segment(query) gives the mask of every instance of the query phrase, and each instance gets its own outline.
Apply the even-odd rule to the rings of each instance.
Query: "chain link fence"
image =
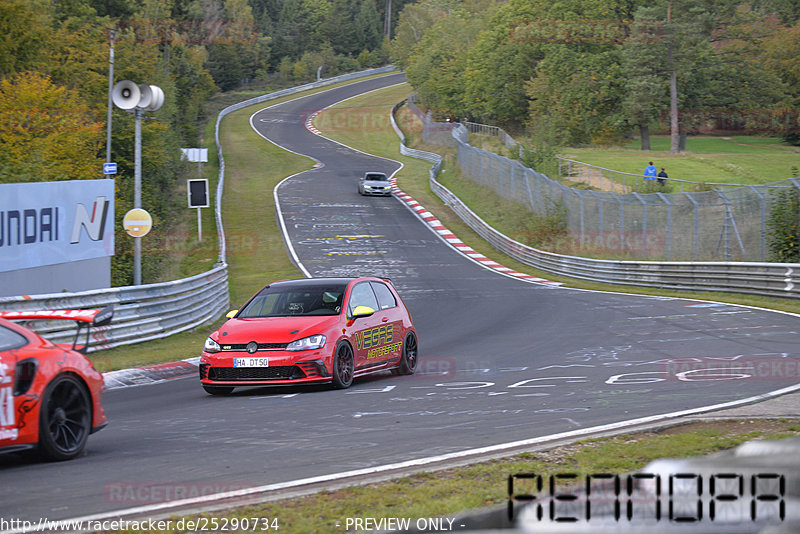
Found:
[[[800,181],[791,179],[764,185],[743,185],[698,192],[629,192],[633,177],[620,174],[619,183],[624,185],[623,189],[600,191],[568,187],[514,160],[469,145],[469,134],[476,133],[498,136],[506,147],[513,148],[518,144],[499,128],[472,123],[436,122],[429,111],[426,115],[409,98],[409,107],[423,122],[422,138],[425,143],[456,148],[458,164],[463,176],[477,184],[491,188],[502,198],[515,202],[538,216],[549,217],[557,214],[564,229],[559,237],[547,245],[549,249],[559,253],[645,260],[710,261],[768,261],[767,226],[770,210],[785,191],[800,190]],[[572,164],[564,160],[563,165],[570,165],[569,173],[573,172]]]

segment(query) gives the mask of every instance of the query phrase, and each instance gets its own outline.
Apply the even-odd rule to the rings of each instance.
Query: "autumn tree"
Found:
[[[0,4],[0,77],[4,78],[26,70],[34,70],[46,60],[44,56],[50,43],[50,28],[52,21],[48,7],[49,2],[42,0],[3,0]]]
[[[103,142],[102,123],[76,92],[53,84],[49,77],[36,73],[27,72],[0,81],[0,182],[5,183],[17,182],[71,180],[93,178],[102,178],[102,161],[97,154]]]

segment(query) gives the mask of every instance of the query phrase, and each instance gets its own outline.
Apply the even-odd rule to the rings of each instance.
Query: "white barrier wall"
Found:
[[[0,184],[0,296],[22,295],[105,288],[110,286],[110,258],[114,253],[114,180],[91,180]]]

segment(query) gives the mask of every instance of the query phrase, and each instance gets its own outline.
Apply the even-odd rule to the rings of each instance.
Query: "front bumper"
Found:
[[[258,351],[258,357],[269,359],[269,367],[233,367],[233,358],[248,358],[256,355],[245,352],[229,351],[217,353],[203,352],[199,366],[199,372],[201,383],[208,385],[241,386],[250,385],[280,385],[302,383],[319,383],[328,382],[332,379],[329,367],[328,357],[317,350],[308,353],[283,351]]]
[[[363,195],[374,196],[391,196],[392,193],[391,188],[381,189],[368,189],[364,188],[363,191]]]

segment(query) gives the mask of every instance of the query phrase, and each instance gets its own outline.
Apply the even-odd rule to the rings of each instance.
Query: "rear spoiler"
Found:
[[[88,348],[90,327],[97,327],[109,325],[113,317],[113,306],[107,306],[101,309],[71,310],[16,311],[0,312],[0,318],[11,320],[46,320],[53,319],[72,320],[76,321],[77,329],[73,343],[72,349],[85,354]],[[77,347],[78,339],[82,329],[85,325],[86,331],[86,343],[81,347]]]
[[[113,316],[113,306],[108,306],[101,309],[73,310],[51,310],[29,311],[14,311],[0,312],[0,318],[11,320],[36,320],[57,319],[72,320],[89,323],[93,326],[103,326],[108,324],[111,320]]]

